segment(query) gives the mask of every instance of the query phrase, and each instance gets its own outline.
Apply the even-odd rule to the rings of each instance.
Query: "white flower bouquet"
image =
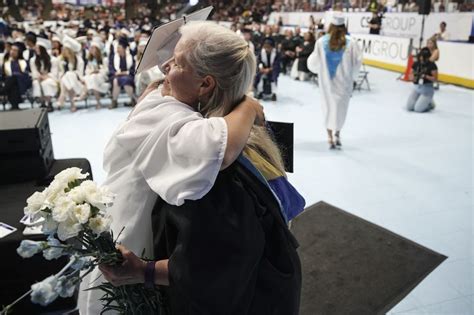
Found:
[[[71,297],[84,277],[100,264],[114,265],[122,263],[122,255],[116,248],[116,242],[113,237],[110,227],[112,219],[107,213],[107,208],[113,205],[114,195],[105,187],[100,187],[94,182],[87,179],[89,173],[84,173],[78,168],[68,168],[57,175],[48,187],[41,192],[36,192],[27,199],[27,205],[24,209],[25,215],[29,216],[31,221],[36,222],[42,226],[42,231],[48,238],[44,241],[23,240],[17,250],[18,254],[25,259],[42,252],[45,259],[50,260],[65,256],[70,256],[69,263],[59,272],[31,286],[31,290],[3,309],[0,314],[6,314],[10,312],[15,304],[31,294],[31,302],[46,306],[59,297]],[[106,282],[90,289],[99,289],[105,291],[102,300],[104,307],[103,312],[114,311],[123,314],[159,314],[160,305],[157,291],[145,288],[142,284],[115,287]]]

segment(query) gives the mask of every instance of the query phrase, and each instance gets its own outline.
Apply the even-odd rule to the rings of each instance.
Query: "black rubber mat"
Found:
[[[300,315],[361,314],[384,314],[398,303],[430,273],[446,259],[446,257],[405,238],[324,202],[319,202],[307,208],[301,215],[292,221],[291,229],[300,244],[299,250],[303,273],[303,283],[300,308]]]

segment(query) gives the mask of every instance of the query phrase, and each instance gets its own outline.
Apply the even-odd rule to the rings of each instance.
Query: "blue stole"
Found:
[[[325,34],[322,41],[323,43],[323,48],[325,53],[326,61],[331,80],[332,79],[333,79],[336,73],[338,65],[339,65],[343,57],[343,56],[345,49],[341,49],[337,51],[332,51],[329,46],[330,36],[329,34]],[[349,37],[346,36],[346,43],[345,47],[348,47],[350,41]]]

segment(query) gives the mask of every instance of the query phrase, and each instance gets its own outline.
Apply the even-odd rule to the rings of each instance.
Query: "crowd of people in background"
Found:
[[[105,96],[111,98],[110,109],[116,108],[121,91],[126,93],[130,101],[124,105],[134,106],[138,97],[150,81],[164,77],[157,67],[136,76],[134,70],[138,64],[154,27],[174,19],[185,6],[181,4],[164,5],[154,17],[146,6],[139,4],[134,18],[126,20],[124,8],[96,6],[91,8],[60,5],[50,12],[56,22],[45,23],[41,18],[41,3],[21,8],[23,16],[35,22],[19,23],[7,17],[0,21],[0,58],[1,76],[0,95],[11,104],[11,108],[17,109],[26,96],[50,110],[61,109],[69,100],[71,111],[77,111],[76,103],[94,94],[97,109],[102,107],[101,101]],[[245,5],[235,2],[229,8],[223,0],[209,1],[215,8],[212,18],[217,21],[225,22],[245,39],[257,57],[258,64],[254,87],[254,95],[259,98],[268,98],[275,100],[279,74],[287,75],[296,80],[306,81],[316,77],[307,67],[307,57],[313,52],[316,40],[325,34],[323,22],[310,16],[309,28],[303,33],[300,27],[283,27],[281,19],[274,25],[268,24],[271,11],[281,9],[278,2],[266,1]],[[432,53],[432,58],[439,58],[436,46],[436,39],[447,39],[449,35],[444,22],[440,26],[440,32],[428,41],[428,47]],[[378,34],[380,30],[380,4],[375,8],[371,8],[372,3],[366,8],[374,13],[369,23],[370,34]],[[337,6],[343,2],[334,2]]]
[[[159,17],[139,16],[131,20],[125,20],[120,12],[98,7],[87,13],[83,8],[70,11],[67,7],[52,13],[64,21],[46,23],[41,19],[28,23],[6,22],[0,30],[0,56],[1,76],[0,97],[9,102],[12,109],[18,109],[21,102],[28,98],[51,111],[64,108],[66,102],[69,101],[71,111],[77,111],[77,101],[88,99],[90,95],[94,95],[97,109],[102,107],[101,101],[106,97],[111,97],[110,109],[117,108],[119,96],[122,90],[128,95],[129,101],[125,106],[134,106],[138,97],[150,81],[164,77],[157,67],[135,76],[134,72],[154,27],[176,18],[177,4],[165,7]],[[311,28],[309,32],[302,34],[300,28],[288,29],[283,34],[279,25],[266,25],[271,8],[265,4],[251,10],[238,6],[233,10],[224,10],[221,2],[214,4],[216,8],[213,18],[218,20],[227,19],[233,20],[231,28],[246,39],[257,57],[258,65],[254,87],[256,96],[260,98],[267,97],[276,100],[275,90],[280,73],[288,74],[292,73],[292,77],[299,80],[308,80],[311,76],[306,64],[306,59],[313,50],[318,26]]]

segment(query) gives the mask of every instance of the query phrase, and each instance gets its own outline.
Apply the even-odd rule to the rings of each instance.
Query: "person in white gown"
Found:
[[[86,87],[84,94],[80,99],[86,98],[89,91],[93,92],[96,99],[96,109],[100,109],[101,105],[100,101],[101,95],[106,93],[110,90],[110,85],[108,81],[108,65],[107,58],[104,57],[103,52],[104,46],[100,39],[101,38],[94,38],[91,42],[89,51],[87,59],[87,64],[85,70],[84,80]]]
[[[362,61],[362,54],[356,41],[346,34],[345,19],[343,15],[339,13],[334,13],[329,28],[328,34],[320,38],[317,42],[314,50],[308,58],[307,65],[309,70],[318,75],[322,98],[322,111],[328,136],[328,141],[331,149],[335,149],[341,146],[340,133],[345,121],[348,109],[349,102],[353,91],[353,84],[358,75]]]
[[[42,38],[38,38],[35,47],[36,53],[30,62],[31,75],[33,80],[33,97],[40,99],[41,107],[47,107],[48,111],[53,111],[52,101],[51,100],[58,92],[58,63],[57,58],[50,56],[48,52],[51,48],[51,43],[47,40]]]
[[[61,91],[58,100],[58,109],[61,109],[64,105],[66,96],[68,96],[71,103],[71,111],[75,112],[77,109],[75,105],[75,97],[83,94],[85,86],[83,82],[84,68],[84,62],[82,58],[79,54],[81,50],[81,44],[72,38],[65,36],[63,39],[63,46],[61,55],[59,58],[59,67],[60,85]]]
[[[105,183],[117,196],[109,212],[113,218],[112,229],[116,235],[124,227],[118,241],[132,251],[139,254],[145,250],[145,257],[154,257],[151,215],[152,210],[158,198],[171,205],[181,206],[187,201],[200,199],[210,191],[219,172],[232,164],[241,153],[249,138],[249,133],[256,144],[271,139],[255,132],[254,123],[263,120],[263,108],[256,100],[244,96],[252,84],[255,68],[255,58],[245,41],[224,27],[208,22],[201,25],[187,24],[188,28],[183,28],[183,38],[194,38],[198,32],[200,41],[207,41],[200,50],[196,48],[196,42],[180,40],[171,59],[163,65],[166,75],[162,88],[157,90],[153,83],[147,89],[126,121],[119,126],[107,144],[104,154],[104,168],[108,174]],[[97,269],[82,281],[79,296],[80,315],[99,314],[102,308],[99,298],[104,294],[96,290],[83,291],[104,281],[101,272]],[[220,48],[215,55],[208,55],[208,46]],[[189,51],[197,50],[192,58]],[[226,40],[212,40],[222,37]]]

